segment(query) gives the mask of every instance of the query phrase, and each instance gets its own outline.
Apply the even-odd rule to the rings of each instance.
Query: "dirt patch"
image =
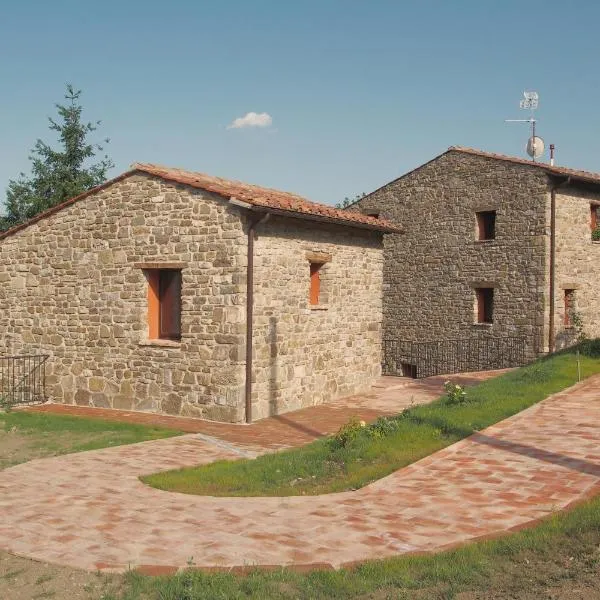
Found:
[[[60,567],[22,558],[0,551],[0,597],[12,600],[36,600],[46,599],[65,600],[98,600],[111,594],[117,596],[121,592],[122,576],[107,574],[96,574],[64,567]]]
[[[14,428],[8,431],[0,429],[0,470],[11,466],[23,462],[42,456],[43,452],[39,449],[35,451],[30,437],[20,433]]]
[[[55,432],[31,431],[24,432],[13,426],[9,431],[0,429],[0,470],[38,458],[61,455],[77,449],[79,444],[90,444],[98,440],[105,440],[105,446],[111,446],[110,433],[74,432],[64,432],[59,435]]]

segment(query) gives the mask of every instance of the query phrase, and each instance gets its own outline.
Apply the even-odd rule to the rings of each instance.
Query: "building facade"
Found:
[[[385,241],[383,330],[386,341],[501,340],[516,338],[523,340],[526,359],[572,343],[582,332],[589,336],[600,336],[600,244],[592,238],[597,225],[595,215],[600,202],[600,175],[463,148],[450,148],[447,152],[361,199],[353,208],[406,226],[406,233],[399,240],[392,235]]]
[[[398,229],[379,219],[349,214],[289,194],[178,170],[139,164],[134,169],[0,236],[0,355],[49,354],[46,380],[49,399],[61,403],[192,416],[231,422],[257,419],[367,390],[380,372],[382,301],[383,235]],[[252,343],[248,356],[248,334]]]

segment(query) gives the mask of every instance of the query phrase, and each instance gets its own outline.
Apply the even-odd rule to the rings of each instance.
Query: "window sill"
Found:
[[[328,305],[323,304],[320,304],[316,305],[308,305],[308,309],[312,311],[325,311],[329,309]]]
[[[496,242],[496,238],[491,238],[493,239],[480,239],[474,240],[474,243],[477,244],[488,244]]]
[[[599,245],[600,245],[600,240],[591,240],[592,244]]]
[[[491,328],[493,325],[493,323],[492,323],[477,322],[472,324],[474,326],[472,327],[483,328]]]
[[[179,341],[163,339],[146,339],[148,340],[143,340],[139,342],[138,346],[151,346],[160,347],[177,348],[181,348],[181,342]]]

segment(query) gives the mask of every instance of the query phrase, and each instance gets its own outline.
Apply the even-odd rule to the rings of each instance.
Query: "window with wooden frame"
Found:
[[[148,339],[153,339],[179,341],[181,337],[181,308],[182,272],[178,269],[147,269],[146,273],[148,281]]]
[[[575,308],[575,289],[564,289],[564,326],[568,328],[573,327],[573,315]]]
[[[322,262],[311,262],[309,263],[310,267],[310,279],[309,302],[310,305],[315,306],[319,305],[321,293],[321,269],[324,263]]]
[[[480,241],[493,240],[496,236],[496,211],[481,211],[476,213],[477,229],[477,239]]]
[[[492,324],[494,315],[494,288],[490,287],[475,288],[476,300],[476,322],[482,324]]]

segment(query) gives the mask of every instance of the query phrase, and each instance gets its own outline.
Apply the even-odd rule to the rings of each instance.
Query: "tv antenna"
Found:
[[[520,102],[520,108],[526,110],[530,110],[532,115],[527,119],[506,119],[505,122],[512,122],[529,123],[531,126],[531,136],[528,140],[526,148],[527,153],[532,159],[534,163],[537,158],[543,155],[545,147],[543,139],[536,136],[536,125],[537,121],[534,115],[534,111],[538,108],[539,102],[539,96],[537,92],[533,91],[524,91],[523,98]]]

